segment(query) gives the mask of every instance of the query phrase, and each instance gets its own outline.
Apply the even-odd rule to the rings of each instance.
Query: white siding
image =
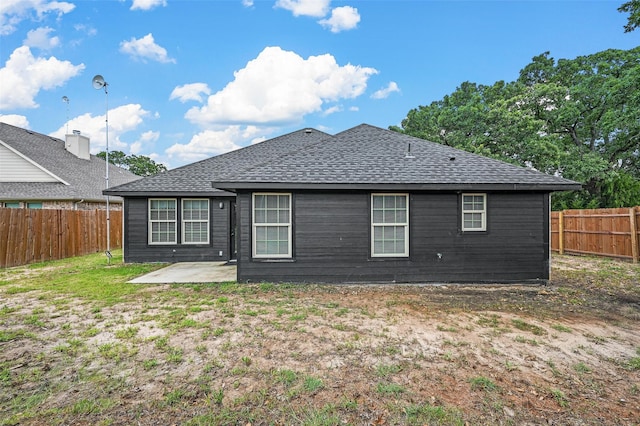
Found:
[[[53,176],[24,158],[0,144],[0,182],[60,182]]]

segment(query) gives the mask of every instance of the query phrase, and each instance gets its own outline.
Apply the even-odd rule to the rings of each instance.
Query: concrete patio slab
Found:
[[[140,284],[181,283],[206,283],[235,282],[237,279],[237,270],[235,265],[224,262],[180,262],[168,266],[132,280],[128,283]]]

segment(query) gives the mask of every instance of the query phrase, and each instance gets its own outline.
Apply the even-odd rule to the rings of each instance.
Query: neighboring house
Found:
[[[124,248],[126,261],[227,260],[237,258],[238,281],[337,282],[542,282],[549,278],[550,192],[580,189],[578,183],[372,126],[361,125],[332,136],[309,128],[107,191],[125,198]]]
[[[90,153],[89,138],[78,133],[66,135],[66,141],[0,122],[0,207],[59,209],[106,209],[106,197],[102,193],[106,186],[106,162]],[[110,187],[140,179],[140,177],[114,165],[109,166],[109,177]],[[110,210],[121,210],[123,200],[119,197],[110,197]]]

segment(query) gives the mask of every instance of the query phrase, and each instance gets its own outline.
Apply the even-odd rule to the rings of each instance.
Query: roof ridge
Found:
[[[16,130],[17,131],[21,131],[29,134],[32,135],[50,139],[56,142],[66,143],[65,142],[65,141],[57,137],[38,132],[30,129],[24,128],[0,121],[0,125],[3,125],[8,126]]]
[[[181,170],[188,167],[193,167],[199,164],[209,161],[213,159],[217,159],[228,156],[234,154],[234,155],[243,151],[251,148],[258,144],[250,144],[236,149],[219,154],[210,156],[206,158],[174,168],[162,173],[163,175],[170,174],[176,171]],[[281,135],[266,140],[259,143],[267,142],[287,137],[299,132],[304,131],[311,129],[320,133],[328,134],[319,130],[312,128],[307,128],[303,129],[300,129]],[[151,178],[158,175],[150,176],[144,178]]]
[[[526,184],[538,188],[545,185],[550,187],[574,183],[569,180],[496,159],[484,156],[395,131],[366,124],[362,124],[336,134],[330,139],[323,139],[277,158],[273,158],[236,171],[221,175],[214,185],[220,189],[229,189],[238,184],[247,188],[254,184],[264,188],[271,184],[314,185],[382,185],[386,184],[417,185],[500,185],[504,186]],[[407,155],[410,144],[415,144],[415,151],[411,150],[411,156]],[[320,149],[320,143],[327,144]],[[308,151],[310,155],[300,155]]]
[[[334,139],[336,136],[319,131],[327,136],[322,138],[315,142],[312,142],[304,146],[294,148],[281,155],[278,156],[278,159],[282,159],[291,156],[300,152],[305,149],[308,149],[322,143],[328,139]],[[269,158],[262,162],[253,164],[250,166],[244,168],[240,168],[233,172],[222,177],[227,179],[232,178],[239,173],[249,171],[256,168],[264,166],[276,160],[276,158]],[[305,131],[306,132],[308,128],[287,134],[290,135],[297,132]],[[263,141],[268,143],[269,141]]]

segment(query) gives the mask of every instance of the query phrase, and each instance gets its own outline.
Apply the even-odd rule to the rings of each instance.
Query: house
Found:
[[[246,169],[263,162],[276,160],[291,151],[313,145],[331,136],[323,132],[306,130],[296,132],[162,173],[110,189],[107,193],[124,197],[124,218],[123,249],[125,262],[227,261],[236,259],[237,247],[235,193],[214,188],[211,184],[215,177],[231,173],[239,169]]]
[[[102,193],[106,185],[106,162],[90,153],[90,139],[77,132],[66,136],[66,141],[4,123],[0,123],[0,207],[21,208],[66,209],[106,209],[106,198]],[[135,174],[111,164],[109,170],[110,187],[140,179]],[[122,197],[110,197],[110,210],[121,210],[123,201]]]
[[[305,129],[156,176],[110,189],[107,193],[124,197],[124,245],[126,261],[237,260],[238,281],[315,282],[544,282],[549,278],[550,192],[580,189],[578,183],[365,124],[332,136],[312,129]]]

